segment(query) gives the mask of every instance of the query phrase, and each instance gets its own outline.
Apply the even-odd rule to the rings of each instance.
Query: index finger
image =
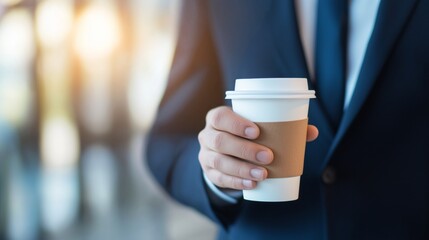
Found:
[[[259,129],[256,124],[251,121],[244,118],[235,113],[228,107],[223,106],[221,107],[215,108],[209,111],[206,118],[206,122],[212,127],[217,130],[231,133],[238,136],[245,138],[252,139],[256,139],[259,135]]]

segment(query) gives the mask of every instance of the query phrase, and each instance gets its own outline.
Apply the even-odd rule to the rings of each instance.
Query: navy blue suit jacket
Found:
[[[185,0],[177,47],[168,85],[155,122],[149,137],[147,157],[149,167],[157,180],[170,195],[181,203],[192,207],[219,224],[223,239],[429,239],[429,13],[429,0],[382,0],[353,97],[337,132],[329,126],[326,115],[317,99],[310,102],[309,122],[319,128],[320,134],[318,140],[307,144],[305,163],[300,192],[300,199],[292,202],[266,203],[243,201],[234,206],[220,207],[210,202],[197,157],[199,150],[197,134],[204,128],[206,111],[216,106],[230,104],[224,100],[224,91],[233,89],[235,78],[273,77],[309,77],[299,36],[295,12],[285,1],[263,0],[219,0],[213,1]],[[331,175],[330,181],[323,181],[323,173],[329,167]]]

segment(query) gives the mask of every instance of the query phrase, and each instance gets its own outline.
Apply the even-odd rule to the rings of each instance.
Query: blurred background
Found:
[[[208,220],[189,209],[175,203],[164,194],[153,181],[144,164],[145,136],[152,121],[165,84],[173,53],[180,0],[0,0],[0,239],[164,239],[214,239],[215,228]]]

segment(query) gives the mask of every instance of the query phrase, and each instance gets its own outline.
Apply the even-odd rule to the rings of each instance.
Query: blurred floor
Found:
[[[141,173],[130,188],[134,190],[133,195],[120,209],[110,212],[109,215],[99,219],[85,219],[65,232],[49,238],[53,240],[96,239],[122,239],[131,240],[135,239],[150,240],[208,240],[215,239],[216,233],[216,229],[213,223],[193,210],[178,204],[168,197],[159,188],[153,180],[145,167],[142,163],[143,139],[143,134],[135,137],[132,149],[131,159],[133,171],[137,171]]]
[[[130,157],[125,172],[128,177],[126,184],[117,186],[127,190],[121,192],[122,196],[116,197],[107,209],[102,209],[97,212],[90,208],[90,203],[80,211],[80,215],[69,224],[53,231],[47,231],[40,220],[40,207],[41,199],[37,199],[39,195],[37,189],[41,184],[37,168],[19,166],[19,159],[11,156],[18,152],[9,155],[7,159],[2,159],[1,164],[9,163],[9,166],[1,166],[2,174],[9,171],[6,175],[9,185],[7,189],[8,213],[6,226],[7,230],[1,239],[49,239],[53,240],[82,239],[104,239],[108,240],[120,239],[131,240],[135,239],[152,240],[208,240],[215,239],[216,231],[214,224],[193,210],[176,203],[162,192],[153,180],[144,165],[142,159],[144,135],[136,134],[130,149]],[[6,176],[2,175],[2,182]]]

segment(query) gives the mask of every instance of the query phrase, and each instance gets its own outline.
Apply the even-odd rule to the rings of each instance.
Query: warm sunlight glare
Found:
[[[46,0],[38,4],[36,12],[36,23],[38,36],[42,45],[46,47],[50,47],[57,46],[66,41],[70,34],[71,29],[73,24],[73,14],[72,1],[68,0],[59,1],[57,0]]]
[[[107,3],[97,2],[87,7],[77,19],[75,48],[79,56],[84,60],[97,59],[107,57],[112,53],[119,44],[121,39],[120,35],[121,33],[119,18],[115,12],[114,7],[106,2]]]

